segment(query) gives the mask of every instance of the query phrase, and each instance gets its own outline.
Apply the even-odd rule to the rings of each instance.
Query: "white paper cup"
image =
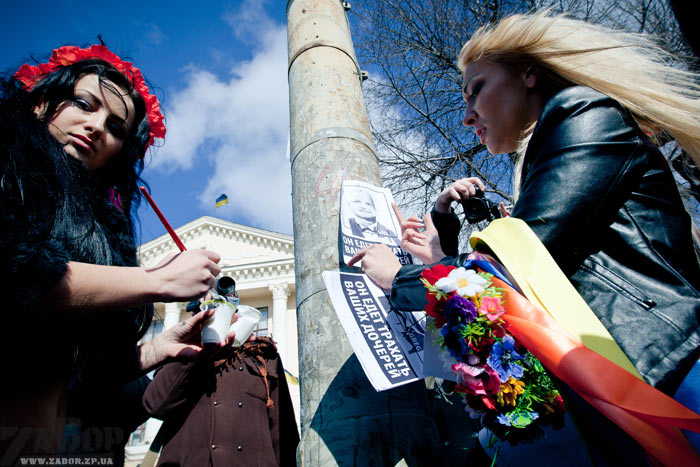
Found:
[[[215,314],[206,322],[202,328],[201,340],[203,344],[207,344],[224,342],[227,336],[231,322],[235,309],[232,304],[225,302],[208,304],[209,306],[216,305]]]
[[[244,305],[239,305],[237,310],[238,320],[230,326],[229,332],[235,331],[233,346],[238,347],[245,343],[255,329],[262,316],[260,311],[252,307]]]

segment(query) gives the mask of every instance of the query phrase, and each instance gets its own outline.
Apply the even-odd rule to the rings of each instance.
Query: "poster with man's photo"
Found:
[[[401,232],[400,225],[392,209],[393,197],[388,189],[374,186],[360,181],[344,180],[341,189],[341,208],[340,212],[344,262],[346,263],[359,251],[368,245],[382,243],[390,247],[402,264],[413,264],[410,254],[400,248],[400,238]]]

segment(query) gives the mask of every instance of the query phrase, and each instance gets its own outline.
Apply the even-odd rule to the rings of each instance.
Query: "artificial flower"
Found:
[[[498,374],[502,381],[506,381],[509,378],[522,378],[525,369],[517,362],[526,358],[515,350],[515,340],[509,335],[505,335],[501,341],[497,341],[492,345],[490,354],[487,360],[487,364],[491,366]]]
[[[544,414],[548,415],[565,411],[564,403],[562,397],[557,393],[556,396],[550,397],[550,400],[543,402],[542,406],[544,410]]]
[[[561,414],[565,412],[561,398],[541,363],[511,336],[506,331],[507,322],[501,318],[506,312],[501,301],[504,292],[491,286],[490,275],[460,268],[450,268],[439,265],[423,272],[422,280],[427,289],[428,305],[425,312],[434,318],[440,348],[439,359],[455,374],[457,383],[454,390],[462,395],[470,417],[477,418],[499,438],[514,444],[528,441],[542,433],[540,425],[562,426]]]
[[[448,300],[444,308],[444,314],[448,323],[453,322],[464,322],[468,323],[474,320],[478,315],[477,309],[473,302],[459,295],[455,295],[450,299]]]
[[[428,292],[426,296],[428,303],[425,309],[427,315],[432,317],[435,321],[435,325],[438,329],[442,327],[446,322],[443,312],[445,305],[445,300],[440,300],[432,293]]]
[[[478,311],[482,314],[487,316],[490,321],[495,321],[499,318],[505,313],[505,309],[501,306],[501,300],[497,297],[485,296],[481,298],[481,305]]]
[[[480,365],[474,366],[459,362],[452,365],[452,371],[457,375],[460,385],[464,387],[467,393],[478,395],[496,395],[500,389],[501,382],[497,373],[487,365]]]
[[[523,381],[511,377],[506,381],[501,384],[500,391],[498,395],[498,401],[500,405],[515,407],[518,396],[525,393],[525,384]]]
[[[501,414],[497,416],[498,421],[502,424],[508,426],[512,426],[518,428],[524,428],[530,424],[539,417],[539,414],[535,412],[508,412],[510,413]]]
[[[473,408],[468,403],[464,405],[464,409],[471,419],[478,419],[482,417],[485,413],[485,412],[477,410]]]
[[[439,330],[444,340],[444,345],[448,350],[451,356],[459,360],[461,360],[467,356],[469,352],[469,347],[465,339],[461,337],[461,329],[465,326],[458,324],[452,327],[445,325]]]
[[[421,274],[421,277],[431,284],[435,284],[439,279],[449,275],[450,272],[457,269],[457,267],[451,265],[435,264],[432,268],[428,268],[423,270]]]
[[[461,296],[466,297],[472,297],[484,291],[488,281],[479,275],[472,269],[466,270],[463,268],[458,268],[449,272],[448,277],[443,277],[435,283],[435,287],[446,293],[455,292]]]

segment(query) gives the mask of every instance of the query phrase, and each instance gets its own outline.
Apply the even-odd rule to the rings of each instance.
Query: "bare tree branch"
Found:
[[[462,177],[477,176],[483,180],[493,201],[511,202],[514,157],[510,155],[490,155],[471,132],[462,125],[464,106],[461,96],[461,77],[455,60],[462,45],[479,26],[497,20],[510,13],[546,8],[613,28],[650,34],[664,47],[687,57],[690,53],[667,0],[437,0],[364,0],[353,3],[351,14],[355,47],[362,67],[370,71],[370,79],[365,81],[364,89],[384,183],[394,194],[398,203],[411,214],[421,215],[431,207],[438,193],[453,181]],[[697,187],[696,171],[678,170],[679,177],[690,187],[690,193]],[[674,155],[675,167],[683,166]]]

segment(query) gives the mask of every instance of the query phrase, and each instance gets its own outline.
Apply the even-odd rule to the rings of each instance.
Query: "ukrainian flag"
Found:
[[[297,385],[298,387],[299,383],[298,378],[296,377],[290,372],[286,369],[284,369],[284,374],[285,372],[286,379],[289,384]]]
[[[215,206],[216,208],[228,204],[228,198],[226,194],[222,194],[216,199]]]

